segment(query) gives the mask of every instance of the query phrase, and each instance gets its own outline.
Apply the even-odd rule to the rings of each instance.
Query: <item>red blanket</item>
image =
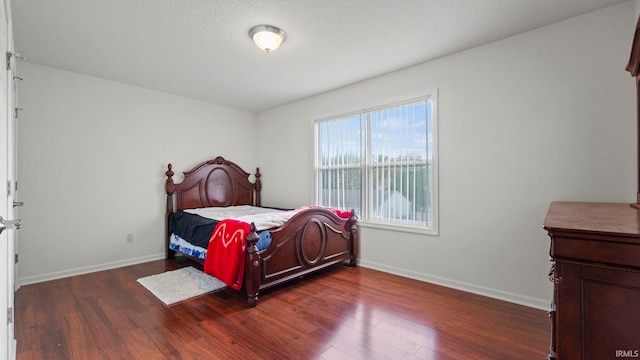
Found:
[[[216,226],[210,240],[204,264],[204,272],[213,276],[222,281],[235,290],[240,290],[243,280],[246,245],[246,238],[250,231],[250,224],[240,221],[227,219],[219,222]]]

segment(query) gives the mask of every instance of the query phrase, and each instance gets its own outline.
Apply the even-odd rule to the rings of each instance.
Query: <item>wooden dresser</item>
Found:
[[[549,277],[554,284],[554,298],[550,315],[552,322],[550,353],[548,359],[570,360],[579,359],[616,359],[640,357],[640,210],[627,204],[606,203],[552,202],[543,224],[551,239],[550,253],[552,265]]]

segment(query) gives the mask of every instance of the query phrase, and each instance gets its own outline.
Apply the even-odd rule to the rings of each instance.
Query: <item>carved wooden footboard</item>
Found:
[[[290,219],[284,226],[271,232],[272,242],[269,248],[259,254],[255,249],[249,249],[245,266],[245,286],[250,306],[255,304],[259,291],[339,263],[348,261],[350,266],[355,266],[358,253],[359,232],[356,224],[357,218],[353,210],[349,219],[342,219],[330,210],[319,208],[311,208],[302,211]]]
[[[356,214],[352,211],[348,218],[340,218],[333,210],[317,207],[311,207],[298,212],[281,227],[271,231],[272,241],[268,248],[259,253],[255,244],[259,239],[254,227],[247,238],[247,246],[243,284],[250,307],[257,305],[259,291],[343,262],[355,267],[358,254],[359,236]],[[166,214],[166,258],[173,258],[175,251],[169,249],[169,220],[175,211],[193,208],[245,205],[260,206],[261,174],[257,168],[254,183],[249,180],[250,175],[236,164],[221,157],[201,163],[184,174],[184,180],[180,183],[174,183],[172,165],[168,164],[166,184],[167,201]],[[203,260],[192,258],[202,264]]]

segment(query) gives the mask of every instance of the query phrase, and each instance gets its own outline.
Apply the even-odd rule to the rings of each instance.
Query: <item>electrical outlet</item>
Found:
[[[133,240],[133,235],[134,234],[130,233],[128,235],[127,233],[126,241],[127,243],[131,243],[135,240]]]

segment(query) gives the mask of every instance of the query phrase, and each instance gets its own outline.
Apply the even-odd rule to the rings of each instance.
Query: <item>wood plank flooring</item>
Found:
[[[138,278],[185,266],[198,266],[184,258],[167,261],[162,260],[36,284],[24,286],[16,293],[15,329],[18,359],[286,359],[544,359],[548,351],[550,323],[546,312],[359,267],[339,267],[261,294],[257,307],[249,308],[238,293],[227,289],[167,307],[137,282]]]

